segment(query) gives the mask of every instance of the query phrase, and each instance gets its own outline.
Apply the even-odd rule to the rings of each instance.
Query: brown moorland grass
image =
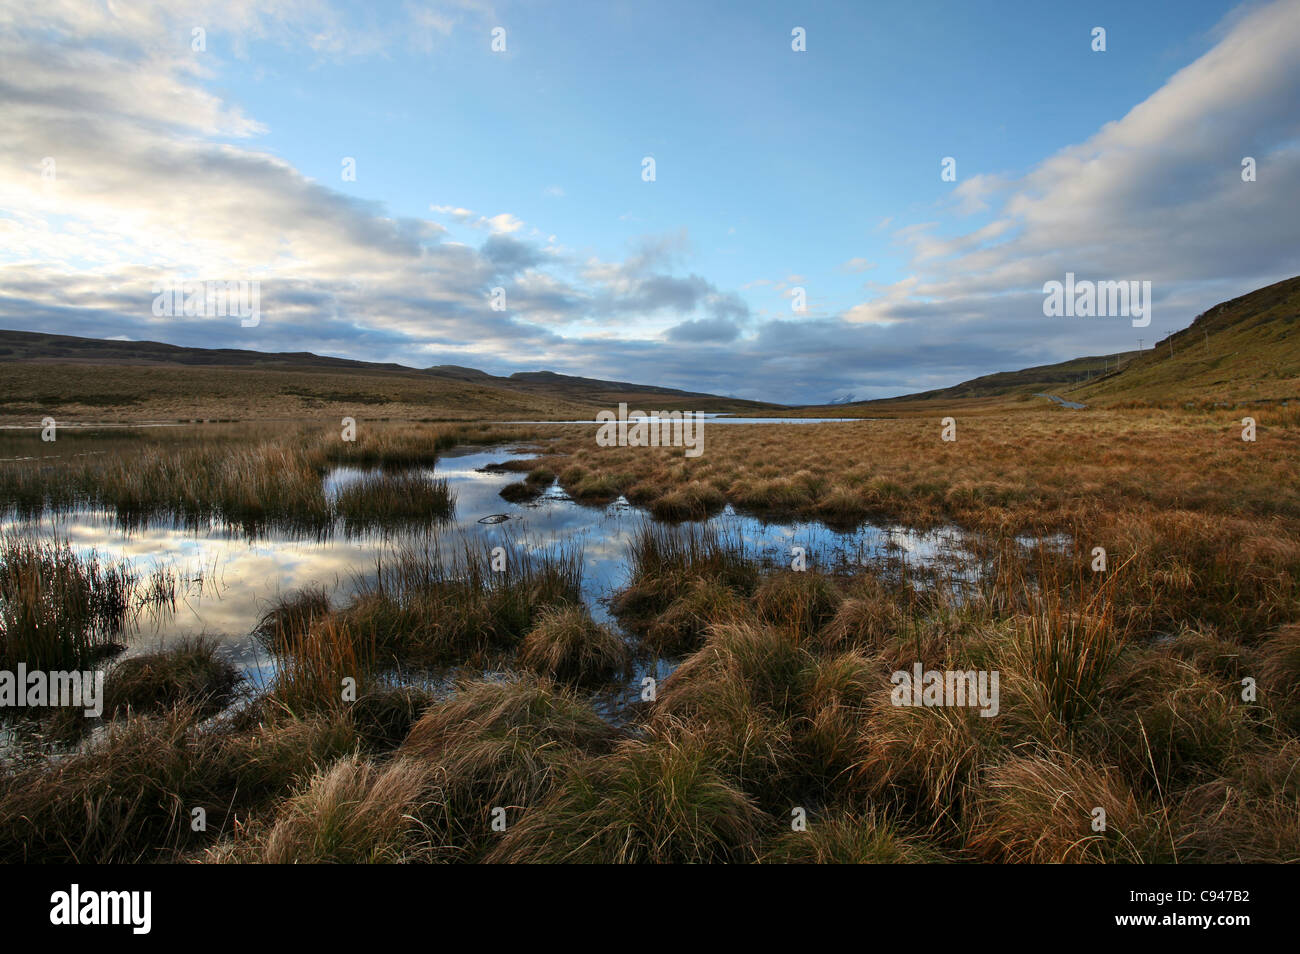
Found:
[[[218,712],[229,704],[242,677],[233,664],[219,653],[215,639],[199,637],[188,637],[165,649],[124,659],[114,665],[107,675],[104,690],[104,711],[110,718],[120,713],[161,711],[182,704],[191,706],[199,716]]]
[[[630,648],[621,636],[607,626],[595,623],[586,607],[578,605],[544,607],[519,647],[519,663],[524,667],[558,680],[578,684],[599,683],[627,670],[631,660]]]
[[[354,439],[344,439],[344,429],[335,424],[212,424],[146,428],[96,429],[60,428],[56,442],[42,442],[37,430],[0,432],[0,505],[26,514],[83,506],[106,507],[127,527],[154,516],[191,523],[215,518],[254,534],[270,526],[319,532],[328,529],[337,517],[362,525],[446,515],[454,505],[443,482],[397,473],[371,475],[332,501],[325,494],[322,479],[331,466],[404,468],[432,466],[442,451],[461,443],[518,442],[534,435],[535,429],[495,425],[396,423],[359,420]]]
[[[646,495],[696,484],[816,511],[830,498],[919,526],[958,520],[971,529],[963,571],[926,577],[883,564],[794,571],[763,566],[737,542],[704,527],[646,525],[632,543],[629,585],[612,604],[646,651],[684,657],[653,700],[609,722],[582,692],[538,675],[511,673],[540,620],[581,615],[576,566],[538,567],[498,580],[480,552],[453,566],[417,553],[387,563],[373,588],[336,611],[315,592],[272,606],[264,628],[290,676],[245,716],[204,722],[184,707],[112,721],[104,739],[63,760],[6,770],[0,782],[0,856],[33,860],[163,860],[211,848],[211,860],[526,861],[1300,861],[1300,809],[1295,684],[1300,598],[1300,523],[1286,455],[1296,449],[1295,421],[1260,412],[1260,442],[1249,446],[1213,413],[1113,411],[959,415],[959,443],[936,449],[938,422],[908,420],[746,432],[742,427],[709,429],[705,457],[694,462],[644,449],[583,449],[539,464],[594,491],[627,485]],[[1000,711],[894,704],[890,675],[919,661],[925,668],[1000,672]],[[432,695],[363,678],[355,703],[339,696],[341,674],[377,675],[387,660],[420,654],[459,666],[507,671]],[[547,640],[540,667],[561,676],[558,661],[592,647],[568,639]],[[211,833],[191,834],[180,806],[207,806]],[[808,831],[790,831],[791,807],[808,808]],[[505,810],[506,831],[491,830],[492,808]],[[1107,568],[1093,571],[1096,546],[1106,549]]]
[[[647,506],[693,487],[707,487],[744,510],[827,519],[885,518],[920,527],[952,521],[976,528],[1039,531],[1081,522],[1097,513],[1176,511],[1240,516],[1254,520],[1300,519],[1300,487],[1292,477],[1294,461],[1300,458],[1300,420],[1289,408],[1183,411],[1152,409],[1069,410],[1057,408],[985,411],[960,403],[919,416],[832,424],[706,425],[703,455],[685,459],[680,448],[598,447],[592,429],[564,428],[545,462],[559,473],[562,486],[579,498],[601,481],[609,489],[635,486]],[[957,418],[957,441],[942,442],[940,416]],[[1257,441],[1243,442],[1241,419],[1249,414],[1258,421]]]

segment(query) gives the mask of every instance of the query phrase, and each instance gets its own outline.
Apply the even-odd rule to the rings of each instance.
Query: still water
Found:
[[[584,597],[596,620],[612,623],[606,603],[612,594],[627,584],[627,555],[631,537],[649,515],[621,498],[603,507],[575,503],[555,483],[536,501],[510,504],[498,493],[521,474],[486,470],[488,465],[529,458],[530,454],[502,447],[452,449],[440,458],[430,473],[447,481],[456,502],[451,519],[431,529],[350,534],[339,527],[323,537],[271,531],[252,538],[217,521],[197,528],[161,519],[124,529],[111,512],[84,509],[32,519],[0,518],[0,533],[34,534],[49,540],[66,540],[79,554],[94,551],[104,560],[126,560],[144,577],[158,567],[173,568],[183,581],[175,613],[141,620],[138,631],[127,639],[129,653],[152,651],[181,636],[202,634],[219,640],[222,649],[254,686],[265,686],[275,663],[250,633],[274,597],[317,582],[332,591],[335,605],[343,605],[364,580],[373,578],[379,560],[405,546],[422,544],[431,533],[448,545],[441,547],[449,560],[464,540],[533,550],[566,545],[582,552]],[[899,527],[865,525],[851,532],[835,531],[818,522],[768,522],[729,509],[708,521],[760,559],[773,565],[789,566],[792,547],[803,547],[810,565],[860,564],[884,559],[903,560],[912,565],[958,568],[966,564],[959,531],[949,528],[919,533]],[[337,468],[324,478],[327,495],[368,473],[358,468]]]

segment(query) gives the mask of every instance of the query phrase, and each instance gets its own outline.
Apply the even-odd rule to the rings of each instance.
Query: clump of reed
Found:
[[[494,862],[587,863],[703,863],[752,860],[763,817],[755,805],[718,764],[712,746],[688,732],[668,732],[645,739],[627,740],[607,755],[569,763],[551,795],[528,810],[504,832],[487,859]]]
[[[531,501],[536,499],[546,492],[555,479],[555,474],[547,468],[535,468],[528,473],[524,480],[510,483],[503,488],[499,494],[505,500],[518,503]]]
[[[646,521],[635,531],[629,549],[631,584],[614,599],[613,610],[629,625],[639,629],[684,593],[699,579],[710,579],[747,596],[758,582],[758,569],[746,556],[740,541],[709,525],[663,525]]]
[[[416,524],[429,524],[449,517],[454,509],[454,496],[445,480],[432,478],[422,473],[394,473],[379,471],[350,482],[340,488],[334,500],[334,509],[350,533],[395,523]]]
[[[513,675],[501,680],[480,680],[461,683],[449,698],[429,708],[413,727],[397,753],[426,767],[441,796],[435,811],[427,821],[443,832],[447,842],[472,855],[489,845],[493,808],[505,809],[508,821],[547,794],[570,762],[607,751],[616,734],[574,690],[534,675]]]
[[[348,626],[371,633],[379,646],[404,659],[433,663],[460,662],[483,658],[488,652],[515,648],[546,607],[580,604],[582,568],[580,552],[568,547],[533,551],[525,541],[505,541],[505,554],[493,554],[489,544],[466,542],[460,552],[445,552],[436,540],[422,546],[405,548],[391,560],[380,565],[374,581],[360,591],[352,605],[339,614]]]
[[[309,459],[319,465],[326,462],[354,466],[379,466],[391,468],[431,467],[437,462],[439,453],[467,440],[478,440],[471,429],[460,427],[428,427],[409,424],[391,425],[370,423],[357,427],[354,440],[341,440],[338,429],[313,435],[315,439],[306,443],[305,452]]]
[[[215,640],[197,637],[184,639],[164,650],[123,659],[111,668],[105,682],[104,714],[109,717],[129,712],[142,713],[160,711],[180,705],[189,706],[197,715],[206,716],[222,709],[230,702],[242,677],[234,665],[220,654]]]
[[[198,728],[196,713],[181,705],[157,715],[136,715],[109,724],[105,737],[92,747],[59,761],[9,771],[0,790],[0,857],[8,862],[104,864],[175,860],[183,852],[202,847],[235,827],[238,819],[288,793],[295,782],[320,764],[350,752],[358,743],[350,722],[340,714],[299,719],[275,719],[241,731]],[[202,809],[207,827],[199,831],[192,825],[195,809]]]
[[[17,538],[0,539],[0,668],[12,670],[20,661],[30,669],[61,670],[81,669],[119,647],[116,642],[139,605],[134,596],[136,577],[125,563],[103,563],[94,552],[82,559],[65,543],[49,543]]]
[[[60,434],[60,444],[67,440],[102,449],[58,456],[37,466],[26,460],[0,462],[0,501],[31,514],[86,505],[111,509],[123,526],[134,526],[147,519],[169,518],[192,524],[216,519],[254,536],[270,528],[319,533],[328,532],[338,514],[323,490],[322,478],[332,465],[373,466],[390,469],[433,466],[440,450],[467,441],[507,437],[481,428],[385,425],[359,426],[355,441],[345,441],[336,427],[323,432],[315,427],[253,425],[115,432],[108,441],[95,434]],[[439,483],[392,473],[375,479],[373,487],[352,492],[342,503],[343,516],[360,520],[420,520],[449,511],[451,503]],[[517,441],[521,433],[512,430],[507,436]]]
[[[293,713],[305,714],[321,710],[338,709],[356,700],[371,684],[381,658],[381,651],[376,632],[355,625],[345,615],[330,615],[314,621],[304,629],[287,631],[278,645],[277,670],[270,690],[276,701]]]
[[[332,610],[330,596],[322,585],[310,584],[302,588],[274,598],[254,629],[254,634],[269,650],[278,651],[307,630],[315,620],[329,615]]]
[[[631,658],[630,648],[624,640],[608,626],[597,624],[582,604],[543,607],[519,648],[518,659],[522,666],[560,681],[578,684],[596,684],[607,681],[628,668]]]

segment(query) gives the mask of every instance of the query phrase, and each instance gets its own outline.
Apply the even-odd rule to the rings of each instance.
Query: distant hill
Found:
[[[1160,406],[1268,403],[1300,400],[1300,275],[1216,305],[1199,316],[1190,325],[1140,352],[1123,367],[1122,373],[1077,386],[1065,397],[1099,405],[1139,404]]]
[[[181,347],[161,343],[94,339],[18,331],[0,331],[0,419],[30,421],[50,413],[74,420],[171,420],[218,416],[234,419],[278,417],[296,418],[349,413],[400,419],[575,419],[624,401],[639,411],[683,409],[778,416],[868,416],[931,412],[935,405],[956,402],[993,411],[1045,400],[1034,395],[1051,394],[1090,406],[1199,406],[1300,401],[1300,275],[1212,307],[1188,327],[1142,351],[1088,357],[983,376],[945,388],[887,399],[793,408],[650,385],[534,371],[501,376],[454,364],[420,368],[316,355],[308,352],[279,353]]]
[[[1107,355],[1083,357],[1054,364],[1037,366],[1016,371],[998,372],[982,376],[945,388],[892,398],[859,403],[877,405],[918,401],[1001,397],[1045,392],[1050,393],[1074,388],[1088,381],[1115,374],[1124,368],[1139,353],[1135,351]]]
[[[244,350],[183,347],[157,342],[107,340],[0,329],[0,418],[28,420],[49,413],[75,420],[175,420],[218,415],[224,418],[304,417],[363,408],[369,415],[393,417],[575,419],[625,401],[639,410],[682,409],[730,412],[770,409],[772,405],[662,387],[541,372],[523,372],[504,377],[453,364],[422,368],[317,355],[309,352],[267,353]]]
[[[1257,290],[1209,309],[1188,326],[1144,350],[1072,359],[1068,361],[981,376],[949,387],[890,398],[822,406],[828,414],[930,412],[934,405],[958,401],[992,410],[1005,409],[1009,402],[1024,403],[1041,394],[1051,394],[1090,406],[1196,406],[1300,401],[1300,275]]]
[[[0,330],[0,361],[37,361],[50,363],[133,364],[157,363],[206,366],[314,369],[410,372],[418,370],[396,364],[381,364],[316,355],[308,352],[270,353],[235,349],[211,349],[176,346],[159,342],[88,338],[20,331]]]

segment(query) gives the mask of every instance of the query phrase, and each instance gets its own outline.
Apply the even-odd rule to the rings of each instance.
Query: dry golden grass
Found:
[[[564,427],[546,464],[559,473],[562,486],[578,499],[600,499],[623,491],[651,507],[691,488],[710,488],[738,507],[758,512],[789,513],[843,523],[872,516],[924,527],[950,521],[987,529],[1038,529],[1064,526],[1095,515],[1164,510],[1300,520],[1300,483],[1294,480],[1294,463],[1300,459],[1300,428],[1287,408],[1206,412],[1138,410],[983,409],[974,401],[908,418],[833,424],[706,425],[703,456],[687,459],[680,448],[598,447],[593,428]],[[1241,419],[1249,414],[1258,422],[1256,442],[1243,442]],[[955,417],[957,441],[942,442],[940,418]]]
[[[1258,442],[1246,443],[1226,413],[1001,410],[957,409],[958,442],[941,443],[937,416],[835,425],[707,426],[705,457],[690,461],[675,449],[597,448],[591,427],[553,427],[544,466],[578,497],[594,501],[621,492],[680,517],[725,500],[764,512],[785,510],[849,523],[866,516],[925,526],[955,521],[967,526],[977,581],[917,580],[882,562],[855,573],[763,569],[720,534],[694,525],[645,527],[632,543],[630,584],[611,604],[643,652],[684,656],[657,694],[611,725],[584,692],[537,675],[469,678],[434,704],[372,690],[350,705],[337,696],[341,676],[372,671],[390,653],[435,645],[441,662],[480,667],[487,633],[494,666],[529,666],[574,683],[613,659],[599,650],[572,571],[540,574],[526,587],[435,575],[427,561],[398,561],[369,594],[335,612],[313,591],[269,611],[263,634],[287,658],[275,695],[287,725],[345,726],[346,732],[304,731],[296,755],[276,750],[283,729],[219,736],[175,714],[115,729],[106,750],[14,776],[0,805],[0,853],[15,858],[142,860],[210,847],[216,839],[178,838],[175,811],[130,833],[176,797],[217,808],[244,771],[254,782],[238,832],[213,847],[214,860],[787,861],[977,860],[1031,862],[1300,861],[1297,674],[1300,670],[1300,490],[1292,475],[1300,446],[1295,417],[1261,410]],[[148,470],[160,482],[166,460],[205,463],[192,486],[220,502],[223,472],[255,476],[290,502],[298,480],[275,484],[276,462],[316,468],[330,459],[314,434],[297,431],[222,462],[235,445],[178,459],[161,452]],[[891,697],[890,674],[919,662],[926,668],[1000,672],[1000,713],[986,719],[975,708],[898,706]],[[447,434],[411,424],[373,434],[347,452],[355,463],[417,462]],[[809,830],[790,831],[791,807],[809,807]],[[1091,569],[1096,546],[1107,549],[1106,571]],[[506,831],[489,827],[494,808],[505,809]],[[1027,531],[1049,536],[1032,547],[1016,537]],[[1106,830],[1093,828],[1095,808],[1106,809]]]

